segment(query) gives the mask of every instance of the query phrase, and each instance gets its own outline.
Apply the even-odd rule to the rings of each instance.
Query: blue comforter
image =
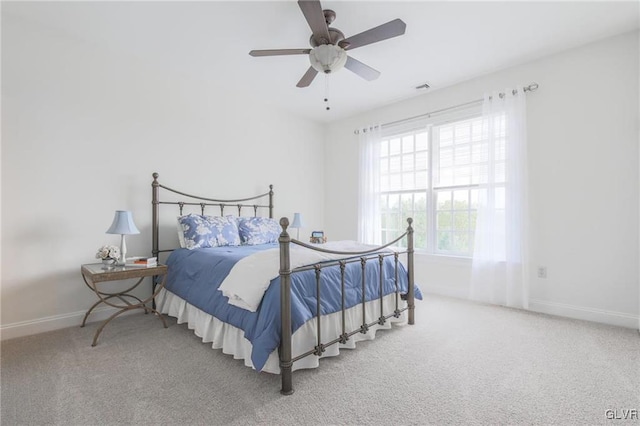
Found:
[[[279,346],[281,333],[280,308],[280,277],[274,278],[269,286],[257,311],[251,312],[228,304],[228,298],[217,289],[237,261],[258,251],[277,248],[278,243],[252,246],[236,246],[196,249],[195,250],[179,249],[173,251],[167,260],[168,272],[165,288],[185,300],[192,305],[224,322],[243,330],[246,338],[251,342],[253,347],[251,359],[256,370],[260,371],[273,351]],[[314,270],[291,274],[292,333],[316,315],[317,301],[315,275]],[[341,307],[340,272],[339,266],[322,269],[321,302],[321,314],[328,314],[339,311]],[[345,273],[345,291],[347,308],[362,302],[361,271],[360,262],[348,264]],[[379,268],[377,259],[367,261],[367,301],[379,298]],[[395,291],[393,257],[385,257],[383,294],[389,294]],[[399,262],[399,286],[402,294],[407,291],[408,283],[407,274]],[[417,299],[423,298],[417,286],[415,292]]]

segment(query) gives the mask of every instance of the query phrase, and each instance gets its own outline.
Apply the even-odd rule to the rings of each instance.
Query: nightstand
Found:
[[[86,264],[81,266],[81,274],[86,285],[100,298],[85,314],[81,327],[85,326],[87,318],[96,307],[103,303],[118,310],[102,323],[94,335],[92,346],[96,346],[98,338],[105,326],[116,317],[125,312],[135,309],[143,309],[146,313],[151,312],[158,316],[166,329],[167,325],[162,314],[152,307],[146,305],[153,300],[163,287],[168,269],[166,265],[159,265],[152,267],[137,267],[117,266],[106,270],[102,264]],[[143,300],[129,293],[140,285],[145,277],[162,276],[162,281],[153,287],[152,295],[148,298]],[[104,287],[111,281],[118,281],[136,278],[136,282],[125,290],[116,292],[108,292]]]

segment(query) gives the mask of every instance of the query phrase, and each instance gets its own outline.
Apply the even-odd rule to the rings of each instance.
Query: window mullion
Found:
[[[428,126],[427,137],[427,162],[428,166],[426,200],[427,198],[427,213],[427,239],[426,248],[428,253],[435,253],[435,243],[436,239],[435,235],[436,231],[435,214],[435,202],[433,190],[433,178],[435,170],[435,155],[433,137],[433,126]]]

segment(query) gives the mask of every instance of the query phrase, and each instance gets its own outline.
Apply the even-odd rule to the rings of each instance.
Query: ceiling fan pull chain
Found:
[[[324,101],[326,104],[326,110],[329,111],[330,109],[328,98],[329,96],[329,73],[325,74],[325,94]]]

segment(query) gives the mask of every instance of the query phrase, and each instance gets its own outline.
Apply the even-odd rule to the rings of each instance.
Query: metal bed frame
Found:
[[[311,355],[321,356],[329,346],[339,343],[344,344],[354,335],[358,333],[366,334],[371,326],[383,325],[392,317],[399,318],[402,312],[408,311],[408,324],[413,325],[415,321],[414,264],[414,251],[412,219],[407,218],[408,226],[406,232],[387,244],[364,251],[349,252],[329,250],[293,239],[288,235],[289,219],[284,217],[279,220],[283,231],[279,236],[281,289],[280,293],[282,334],[279,352],[281,375],[281,393],[288,396],[294,392],[292,382],[292,366],[295,361]],[[211,206],[220,207],[220,216],[224,214],[225,207],[235,207],[241,217],[243,207],[253,209],[254,216],[258,216],[258,209],[268,209],[269,218],[273,218],[273,185],[269,185],[269,192],[248,198],[223,200],[192,195],[170,188],[158,182],[159,173],[153,173],[152,192],[152,249],[153,257],[175,249],[159,249],[159,205],[177,205],[182,216],[184,206],[199,206],[203,215],[206,207]],[[311,350],[292,358],[291,305],[291,274],[310,270],[315,270],[317,298],[316,321],[317,344]],[[341,312],[341,335],[328,342],[322,342],[322,333],[320,317],[322,270],[332,267],[340,267],[342,301]],[[345,308],[345,271],[347,263],[361,263],[362,275],[362,324],[354,330],[346,330]],[[378,261],[380,269],[379,279],[380,295],[379,317],[371,322],[367,321],[365,308],[366,300],[366,280],[365,268],[368,261]],[[314,264],[291,269],[290,244],[297,245],[316,251],[350,257],[345,259]],[[385,257],[393,257],[395,273],[395,311],[385,314],[383,307],[383,292],[384,272],[383,265]],[[407,254],[408,289],[406,294],[400,295],[398,286],[399,254]],[[200,201],[160,201],[160,189],[185,197]],[[407,242],[407,249],[403,251],[381,251],[405,238]],[[249,203],[268,197],[268,205]],[[153,291],[159,283],[159,277],[153,277]],[[399,299],[406,300],[406,306],[400,307]]]

